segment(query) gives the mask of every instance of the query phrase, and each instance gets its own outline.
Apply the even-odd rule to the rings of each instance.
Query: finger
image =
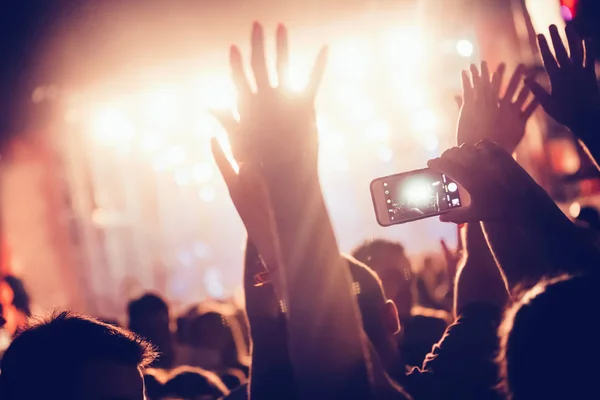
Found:
[[[265,90],[270,87],[264,47],[264,33],[262,27],[258,22],[254,22],[251,38],[251,64],[257,88],[257,91]]]
[[[458,252],[462,252],[464,250],[464,246],[463,231],[464,225],[457,225],[457,250]]]
[[[428,161],[427,166],[432,169],[447,175],[452,180],[460,184],[468,190],[472,188],[473,180],[468,172],[470,170],[453,158],[437,158]]]
[[[531,92],[528,86],[524,85],[521,89],[514,104],[515,108],[521,109],[528,97]]]
[[[459,110],[460,110],[463,104],[463,97],[458,95],[457,95],[453,97],[455,98],[454,99],[456,104]]]
[[[536,100],[541,104],[544,109],[548,110],[551,105],[551,97],[550,93],[537,82],[531,78],[526,78],[525,83],[529,88],[534,95]]]
[[[570,57],[571,61],[574,66],[579,67],[583,66],[584,55],[583,48],[582,40],[576,32],[573,24],[568,24],[565,30],[567,38],[570,51]]]
[[[241,54],[239,50],[236,46],[230,46],[230,64],[232,73],[232,77],[239,96],[242,98],[247,98],[252,92],[250,85],[245,74],[242,59]]]
[[[504,73],[506,68],[506,64],[505,63],[501,63],[493,74],[491,84],[491,94],[492,98],[499,99],[499,94],[503,78]]]
[[[481,80],[479,72],[476,65],[471,63],[470,68],[471,76],[473,84],[473,88],[477,91],[480,85],[480,80]]]
[[[444,257],[447,262],[453,258],[453,254],[451,250],[449,248],[447,244],[444,239],[441,239],[440,242],[441,248],[442,246],[442,251],[444,255]]]
[[[461,224],[478,221],[478,219],[469,207],[457,208],[447,212],[440,215],[440,222],[448,222],[452,223]]]
[[[328,56],[328,46],[323,46],[319,52],[314,66],[306,90],[307,98],[313,101],[315,99],[326,68]]]
[[[233,167],[227,158],[222,148],[217,139],[214,136],[211,140],[211,146],[212,154],[218,168],[230,192],[234,190],[237,180],[237,175]]]
[[[585,69],[595,74],[595,55],[594,48],[593,44],[589,38],[586,38],[584,42],[585,44]]]
[[[515,94],[523,75],[525,71],[525,67],[523,64],[519,64],[513,73],[507,87],[503,97],[501,101],[504,103],[512,103]]]
[[[287,30],[285,26],[279,23],[277,30],[276,36],[277,46],[277,63],[278,85],[281,87],[289,87],[289,59],[288,36]]]
[[[537,35],[538,43],[544,66],[547,72],[551,77],[558,72],[559,68],[555,58],[550,49],[546,38],[543,34]]]
[[[481,64],[481,72],[480,76],[482,81],[482,84],[489,84],[490,82],[490,76],[488,64],[486,61],[482,61]]]
[[[465,104],[470,104],[473,102],[474,98],[474,91],[471,79],[468,72],[464,70],[463,70],[461,74],[463,91],[463,100]]]
[[[539,100],[536,99],[538,98],[534,98],[526,107],[524,111],[522,113],[522,119],[526,121],[527,120],[531,117],[540,104]]]
[[[228,134],[234,134],[238,129],[239,124],[230,111],[228,110],[209,109],[208,112],[211,115],[220,123]]]
[[[551,38],[555,52],[556,59],[561,67],[568,67],[571,63],[558,29],[555,25],[551,25],[549,29]]]

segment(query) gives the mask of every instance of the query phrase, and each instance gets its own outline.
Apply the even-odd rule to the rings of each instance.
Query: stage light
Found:
[[[208,181],[212,178],[213,174],[212,167],[208,163],[199,163],[193,166],[192,170],[192,174],[195,181],[199,183],[204,183]]]
[[[100,143],[112,146],[121,146],[127,144],[135,134],[135,130],[134,126],[118,108],[98,108],[91,117],[91,131],[93,135]]]
[[[466,40],[462,39],[464,40],[458,40],[456,44],[456,50],[459,55],[463,57],[468,58],[472,56],[474,51],[474,47],[472,43],[470,41]]]

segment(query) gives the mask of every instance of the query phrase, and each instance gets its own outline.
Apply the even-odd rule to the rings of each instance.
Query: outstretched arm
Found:
[[[271,253],[277,261],[278,269],[269,273],[277,293],[285,302],[288,312],[288,345],[300,396],[312,399],[360,396],[368,398],[370,391],[370,365],[359,313],[351,287],[351,282],[345,261],[340,257],[333,229],[326,209],[317,175],[317,138],[314,99],[324,68],[327,54],[325,48],[320,54],[307,90],[303,94],[296,95],[287,90],[289,82],[287,36],[285,28],[279,27],[277,35],[277,59],[278,87],[270,86],[265,59],[262,27],[256,23],[253,30],[251,63],[257,88],[256,94],[252,92],[245,76],[239,50],[232,48],[231,59],[234,80],[238,90],[240,121],[225,120],[236,160],[241,164],[240,179],[245,169],[260,175],[269,198],[273,221],[274,251],[265,249],[257,242],[260,254]],[[247,228],[253,241],[252,230]]]

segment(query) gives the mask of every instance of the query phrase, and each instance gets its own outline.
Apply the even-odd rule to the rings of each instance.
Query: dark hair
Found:
[[[76,396],[78,380],[77,376],[87,363],[98,360],[108,360],[131,366],[146,367],[157,357],[153,347],[142,339],[127,331],[98,321],[94,319],[67,312],[59,312],[46,319],[33,324],[17,335],[6,351],[1,362],[0,389],[0,398],[5,399],[70,398]]]
[[[376,264],[378,255],[388,251],[397,253],[400,257],[405,257],[407,262],[406,265],[405,275],[406,281],[410,281],[412,277],[409,260],[406,256],[405,248],[398,242],[391,241],[386,239],[376,238],[378,239],[370,239],[365,241],[354,249],[352,252],[352,256],[376,271],[378,271],[379,266]]]
[[[596,313],[600,307],[600,299],[597,293],[600,282],[599,277],[583,276],[579,277],[562,277],[540,283],[529,291],[509,310],[499,331],[501,343],[501,351],[498,359],[501,367],[502,387],[511,399],[541,398],[546,399],[589,398],[597,391],[596,382],[600,372],[598,361],[600,354],[597,343],[598,334]]]
[[[207,395],[213,396],[214,400],[226,395],[230,392],[216,374],[199,368],[189,367],[181,367],[172,371],[170,377],[163,387],[163,396],[173,396],[184,399],[193,399],[200,396]]]
[[[147,293],[138,298],[129,302],[128,306],[129,328],[135,332],[139,323],[149,314],[164,312],[168,313],[168,305],[159,295],[151,293]]]

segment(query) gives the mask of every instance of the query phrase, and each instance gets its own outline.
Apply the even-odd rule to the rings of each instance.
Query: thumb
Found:
[[[208,113],[216,119],[223,127],[227,133],[231,134],[237,130],[238,125],[238,121],[235,119],[230,110],[214,109],[207,109]]]
[[[461,224],[478,220],[473,214],[473,212],[468,206],[463,208],[458,208],[447,212],[440,215],[440,222],[449,222],[459,224]]]
[[[460,110],[463,104],[463,100],[462,96],[458,95],[457,94],[454,98],[456,104],[459,110]]]
[[[227,158],[224,152],[222,147],[218,141],[214,136],[211,140],[211,148],[214,160],[230,192],[235,185],[237,180],[238,176],[230,162]]]
[[[535,98],[542,106],[545,110],[550,105],[551,97],[550,93],[545,89],[537,82],[533,79],[528,77],[524,81],[525,85],[530,89],[533,94]]]

